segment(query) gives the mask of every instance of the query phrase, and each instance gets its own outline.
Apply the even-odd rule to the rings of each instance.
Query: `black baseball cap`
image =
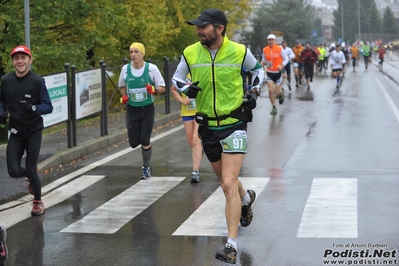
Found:
[[[190,25],[204,26],[213,23],[219,23],[225,26],[227,25],[228,21],[225,15],[221,10],[214,8],[210,8],[201,12],[197,19],[189,20],[186,22]]]

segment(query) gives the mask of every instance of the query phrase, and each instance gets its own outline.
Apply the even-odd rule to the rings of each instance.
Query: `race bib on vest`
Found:
[[[188,105],[186,105],[186,109],[189,110],[196,110],[197,106],[196,108],[196,102],[194,98],[192,100],[191,98],[189,99],[190,101]]]
[[[138,88],[134,89],[129,89],[129,96],[132,101],[137,102],[141,102],[146,100],[147,98],[147,92],[146,88]]]

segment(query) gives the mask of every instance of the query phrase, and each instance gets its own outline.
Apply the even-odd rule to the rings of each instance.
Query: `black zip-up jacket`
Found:
[[[8,110],[10,116],[8,126],[8,130],[17,135],[21,135],[43,129],[43,119],[41,115],[52,113],[53,108],[45,83],[44,79],[37,74],[31,71],[29,71],[24,77],[17,77],[14,71],[1,77],[0,96],[0,114]],[[24,112],[21,107],[20,101],[24,101],[36,107],[36,111],[28,112]]]
[[[305,48],[302,52],[300,58],[306,65],[310,65],[314,64],[317,61],[318,57],[316,53],[313,49],[309,49]]]

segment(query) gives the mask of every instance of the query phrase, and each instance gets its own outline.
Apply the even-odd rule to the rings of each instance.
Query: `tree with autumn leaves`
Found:
[[[237,26],[234,22],[246,18],[250,12],[249,0],[232,1],[228,0],[211,0],[194,2],[182,0],[152,0],[144,1],[132,0],[128,1],[122,0],[74,0],[70,1],[58,0],[48,1],[30,0],[30,44],[34,58],[33,65],[33,70],[42,75],[63,70],[64,63],[76,64],[78,70],[83,70],[98,65],[99,60],[104,60],[109,67],[121,64],[123,58],[128,57],[128,48],[133,41],[142,42],[146,48],[146,57],[161,60],[165,56],[172,58],[176,58],[181,55],[184,47],[199,40],[195,33],[195,28],[186,24],[186,20],[196,18],[202,10],[211,7],[215,7],[224,11],[229,19],[228,30],[228,36],[232,36]],[[12,70],[9,54],[13,47],[25,44],[24,5],[24,0],[0,0],[0,76]]]

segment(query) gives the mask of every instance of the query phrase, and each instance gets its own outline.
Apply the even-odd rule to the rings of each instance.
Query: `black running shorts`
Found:
[[[247,124],[243,122],[239,122],[233,126],[225,129],[219,130],[212,130],[205,126],[199,126],[198,133],[201,140],[204,151],[207,157],[210,162],[216,162],[220,160],[222,152],[222,147],[220,141],[226,138],[231,135],[234,131],[239,130],[247,130]]]
[[[276,84],[280,85],[282,83],[282,79],[281,74],[282,74],[281,72],[275,73],[267,72],[267,82],[271,81],[275,83]]]

